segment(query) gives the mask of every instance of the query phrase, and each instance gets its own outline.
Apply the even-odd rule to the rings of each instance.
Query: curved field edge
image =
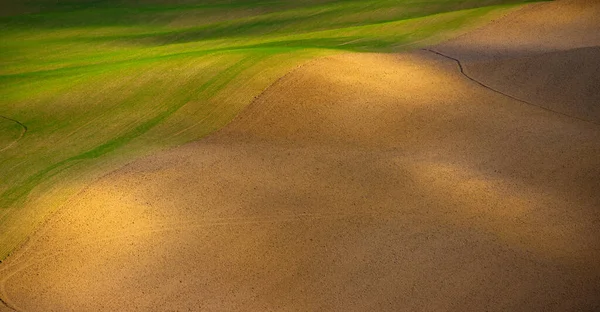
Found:
[[[8,149],[15,145],[25,134],[27,131],[27,127],[18,121],[5,116],[0,116],[0,152]]]
[[[508,12],[515,7],[499,6],[440,14],[426,17],[338,30],[320,31],[287,40],[267,40],[262,43],[219,49],[198,50],[195,42],[181,44],[190,50],[169,51],[165,54],[144,56],[139,58],[89,65],[16,75],[8,74],[0,76],[3,83],[0,92],[6,96],[1,104],[7,112],[31,126],[27,135],[15,147],[0,154],[0,174],[5,182],[0,185],[0,259],[4,259],[27,239],[44,220],[92,181],[137,158],[198,139],[226,125],[264,89],[285,73],[312,58],[348,51],[390,50],[395,51],[437,42],[465,31]]]

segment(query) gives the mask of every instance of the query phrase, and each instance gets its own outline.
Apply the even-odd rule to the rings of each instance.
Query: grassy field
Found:
[[[0,10],[0,116],[0,142],[0,260],[4,258],[25,240],[50,214],[84,188],[87,183],[141,156],[198,139],[225,125],[276,79],[300,64],[315,57],[350,51],[394,52],[434,43],[486,22],[525,1],[479,0],[455,1],[442,0],[322,1],[201,1],[147,1],[119,0],[55,1],[34,0],[30,1],[4,1]]]

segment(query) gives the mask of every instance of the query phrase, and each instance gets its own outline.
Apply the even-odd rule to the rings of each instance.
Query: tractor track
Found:
[[[17,124],[21,127],[21,132],[18,138],[16,139],[8,145],[1,149],[0,148],[0,152],[2,152],[12,147],[13,146],[24,137],[28,130],[27,126],[19,121],[2,115],[0,115],[0,118],[13,122]]]

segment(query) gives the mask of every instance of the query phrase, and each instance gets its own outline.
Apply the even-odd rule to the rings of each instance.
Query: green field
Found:
[[[2,1],[0,12],[0,116],[0,144],[0,260],[4,258],[27,239],[50,214],[83,189],[87,183],[139,157],[198,139],[225,125],[276,79],[310,58],[345,52],[394,52],[431,44],[458,34],[492,19],[526,1],[481,0],[283,1],[172,1],[94,0],[76,1]]]

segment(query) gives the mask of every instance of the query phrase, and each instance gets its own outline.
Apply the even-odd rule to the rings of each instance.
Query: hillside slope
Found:
[[[0,115],[16,122],[1,124],[0,149],[0,261],[25,242],[45,220],[88,185],[102,176],[140,157],[197,140],[227,124],[259,94],[281,76],[309,59],[351,51],[402,51],[456,36],[515,9],[521,0],[402,1],[390,0],[375,1],[248,1],[244,0],[214,1],[60,0],[7,0],[0,3]],[[29,129],[25,135],[18,128]]]

